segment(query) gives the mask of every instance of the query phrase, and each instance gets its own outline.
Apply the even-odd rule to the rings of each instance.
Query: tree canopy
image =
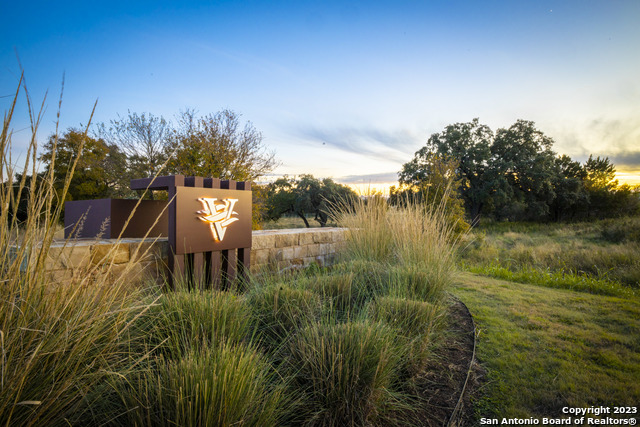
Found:
[[[62,191],[62,186],[75,159],[79,157],[65,200],[78,200],[109,197],[114,195],[117,188],[113,183],[117,180],[118,164],[122,158],[122,154],[116,146],[108,146],[104,140],[93,138],[78,130],[71,128],[59,137],[54,136],[50,137],[44,147],[44,154],[40,157],[46,164],[46,174],[52,173],[54,185],[59,195]],[[53,172],[49,166],[53,163]],[[55,156],[55,162],[51,161]]]
[[[607,158],[591,157],[583,165],[565,155],[559,156],[553,151],[554,140],[537,129],[534,122],[519,120],[508,128],[500,128],[495,132],[475,119],[467,123],[457,123],[447,126],[442,132],[431,135],[425,146],[416,152],[414,158],[405,164],[399,174],[400,184],[418,188],[430,183],[442,181],[441,172],[433,168],[433,159],[440,158],[455,161],[456,188],[463,200],[468,218],[475,222],[481,216],[488,216],[498,220],[570,220],[584,218],[600,218],[638,213],[639,191],[628,186],[619,186],[615,178],[615,167]]]
[[[131,176],[136,178],[153,176],[160,170],[167,160],[169,140],[173,131],[170,123],[161,116],[155,116],[150,113],[139,113],[128,111],[127,116],[111,120],[108,128],[104,123],[98,126],[98,135],[113,145],[118,146],[127,156],[128,166]]]
[[[149,113],[140,114],[128,111],[127,115],[98,125],[92,137],[71,127],[60,136],[51,134],[40,158],[45,164],[46,173],[51,173],[59,194],[74,159],[79,159],[65,200],[76,200],[112,197],[135,197],[135,193],[130,188],[130,179],[161,175],[176,174],[193,175],[243,181],[254,181],[273,170],[277,164],[274,153],[267,150],[263,143],[263,135],[249,122],[241,123],[239,114],[227,109],[213,114],[198,116],[193,110],[187,109],[178,115],[176,125],[160,116]],[[261,196],[256,199],[256,213],[260,208],[261,200],[265,197]],[[264,191],[259,187],[255,186],[257,194]]]
[[[307,214],[313,214],[315,219],[322,227],[326,226],[332,209],[349,205],[357,195],[352,189],[345,185],[339,184],[328,178],[320,180],[315,178],[311,175],[302,175],[297,179],[285,176],[267,185],[266,208],[265,216],[267,220],[276,221],[286,214],[294,214],[301,218],[307,227],[311,227],[307,218]]]
[[[178,124],[170,143],[169,150],[173,154],[168,168],[173,172],[188,175],[209,176],[240,181],[252,181],[272,171],[277,164],[274,153],[267,151],[263,143],[263,136],[249,121],[243,125],[240,122],[240,115],[230,110],[226,109],[214,114],[198,117],[193,110],[186,110],[179,115]]]

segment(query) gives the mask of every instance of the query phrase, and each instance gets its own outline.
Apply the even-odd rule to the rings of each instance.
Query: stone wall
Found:
[[[50,250],[46,263],[46,269],[51,281],[60,282],[67,280],[76,275],[85,275],[90,271],[95,275],[105,274],[110,275],[119,275],[128,267],[132,277],[159,276],[165,271],[169,247],[166,239],[149,240],[135,239],[122,239],[117,243],[111,240],[81,239],[72,243],[62,242],[54,242]],[[279,271],[303,267],[315,263],[321,266],[329,265],[335,261],[339,252],[344,248],[346,230],[341,228],[307,228],[301,229],[269,230],[254,231],[252,239],[251,271],[255,273],[266,270]],[[131,259],[139,260],[134,265],[128,265]]]
[[[70,243],[62,241],[53,243],[49,251],[45,264],[47,274],[52,282],[62,282],[78,275],[86,275],[90,273],[95,276],[102,275],[120,275],[127,268],[132,278],[159,277],[163,274],[167,260],[169,246],[166,238],[149,241],[141,239],[121,239],[117,244],[112,240],[86,239],[80,239]],[[139,260],[135,263],[129,263],[131,259]]]
[[[254,272],[266,268],[280,270],[305,266],[315,263],[321,266],[329,265],[334,262],[339,252],[344,248],[346,228],[305,228],[301,229],[267,230],[254,231],[252,241],[251,268]]]

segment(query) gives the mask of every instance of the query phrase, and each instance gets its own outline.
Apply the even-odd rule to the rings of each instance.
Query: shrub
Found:
[[[625,218],[604,220],[600,224],[600,234],[601,238],[607,241],[615,243],[628,242],[633,242],[640,243],[640,217],[629,217]]]

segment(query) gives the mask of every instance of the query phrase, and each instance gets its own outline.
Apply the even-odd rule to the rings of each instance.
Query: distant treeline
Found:
[[[277,164],[274,154],[264,149],[262,134],[249,122],[240,124],[240,115],[228,109],[201,117],[192,110],[185,110],[178,114],[173,123],[153,114],[128,112],[127,116],[96,125],[93,132],[83,129],[70,128],[60,134],[50,135],[39,158],[44,164],[44,170],[36,175],[39,185],[52,185],[58,197],[49,207],[53,207],[66,201],[108,198],[134,198],[140,195],[130,189],[130,179],[175,174],[202,176],[253,182],[253,213],[254,227],[259,228],[262,221],[274,221],[286,214],[299,215],[310,226],[306,218],[310,213],[321,226],[326,226],[333,205],[345,203],[357,195],[348,187],[327,178],[320,180],[308,174],[296,178],[284,177],[266,185],[257,185],[255,181],[273,170]],[[14,186],[15,198],[18,202],[17,209],[12,208],[20,221],[26,220],[28,211],[28,192],[17,193],[18,186]],[[28,187],[33,177],[17,175],[17,182],[24,178]],[[155,198],[167,197],[160,192]],[[65,193],[64,186],[68,180],[69,186]]]
[[[569,156],[556,154],[552,149],[554,141],[536,128],[534,122],[519,120],[507,129],[499,129],[495,132],[475,119],[470,122],[449,125],[442,132],[431,135],[425,147],[419,150],[411,161],[405,164],[399,174],[400,186],[391,189],[391,201],[396,203],[407,197],[442,197],[443,188],[450,184],[455,193],[446,195],[454,206],[457,202],[472,222],[484,217],[496,220],[524,221],[573,221],[635,215],[640,214],[640,188],[619,184],[615,177],[616,169],[609,159],[591,156],[584,164],[573,160]]]
[[[615,167],[607,158],[591,157],[583,164],[552,151],[553,140],[535,127],[533,122],[520,120],[507,129],[492,130],[475,119],[470,122],[449,125],[442,132],[431,135],[427,143],[399,173],[400,186],[391,188],[390,202],[396,204],[408,199],[436,201],[446,196],[452,218],[457,222],[465,217],[472,222],[484,218],[515,221],[569,221],[615,217],[640,214],[640,188],[619,184],[615,177]],[[129,187],[130,178],[175,174],[210,176],[251,182],[273,170],[277,164],[274,154],[264,149],[262,135],[249,121],[241,126],[240,115],[230,110],[199,116],[192,110],[185,110],[177,115],[174,123],[148,113],[134,113],[97,125],[93,133],[72,128],[59,135],[50,135],[40,159],[46,167],[37,176],[39,181],[54,186],[57,194],[62,194],[65,178],[72,173],[65,199],[54,201],[54,205],[69,200],[138,196]],[[295,214],[305,219],[310,212],[322,226],[326,225],[331,206],[355,196],[350,189],[329,179],[319,180],[310,175],[303,175],[296,179],[285,177],[265,186],[254,185],[254,226],[265,220],[276,220],[283,214]],[[19,217],[26,215],[26,194],[21,194],[16,211]],[[27,185],[33,177],[26,176]]]

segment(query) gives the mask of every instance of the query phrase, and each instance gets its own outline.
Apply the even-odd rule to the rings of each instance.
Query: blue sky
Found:
[[[393,181],[401,167],[435,133],[448,124],[478,118],[495,130],[521,119],[531,120],[556,141],[555,150],[583,161],[591,154],[609,156],[623,173],[640,174],[640,0],[493,1],[363,1],[67,2],[4,2],[0,6],[0,62],[0,97],[14,92],[19,73],[18,52],[32,97],[39,103],[48,89],[47,109],[39,136],[43,142],[54,127],[62,75],[65,81],[61,120],[62,129],[87,122],[93,103],[98,100],[94,122],[106,122],[130,111],[152,113],[170,119],[180,110],[189,107],[206,114],[230,107],[264,134],[264,142],[282,162],[276,174],[308,174],[361,184]],[[13,141],[18,155],[26,131],[17,133]],[[15,120],[18,129],[28,125],[24,113]],[[10,98],[2,97],[0,102],[5,110]]]

